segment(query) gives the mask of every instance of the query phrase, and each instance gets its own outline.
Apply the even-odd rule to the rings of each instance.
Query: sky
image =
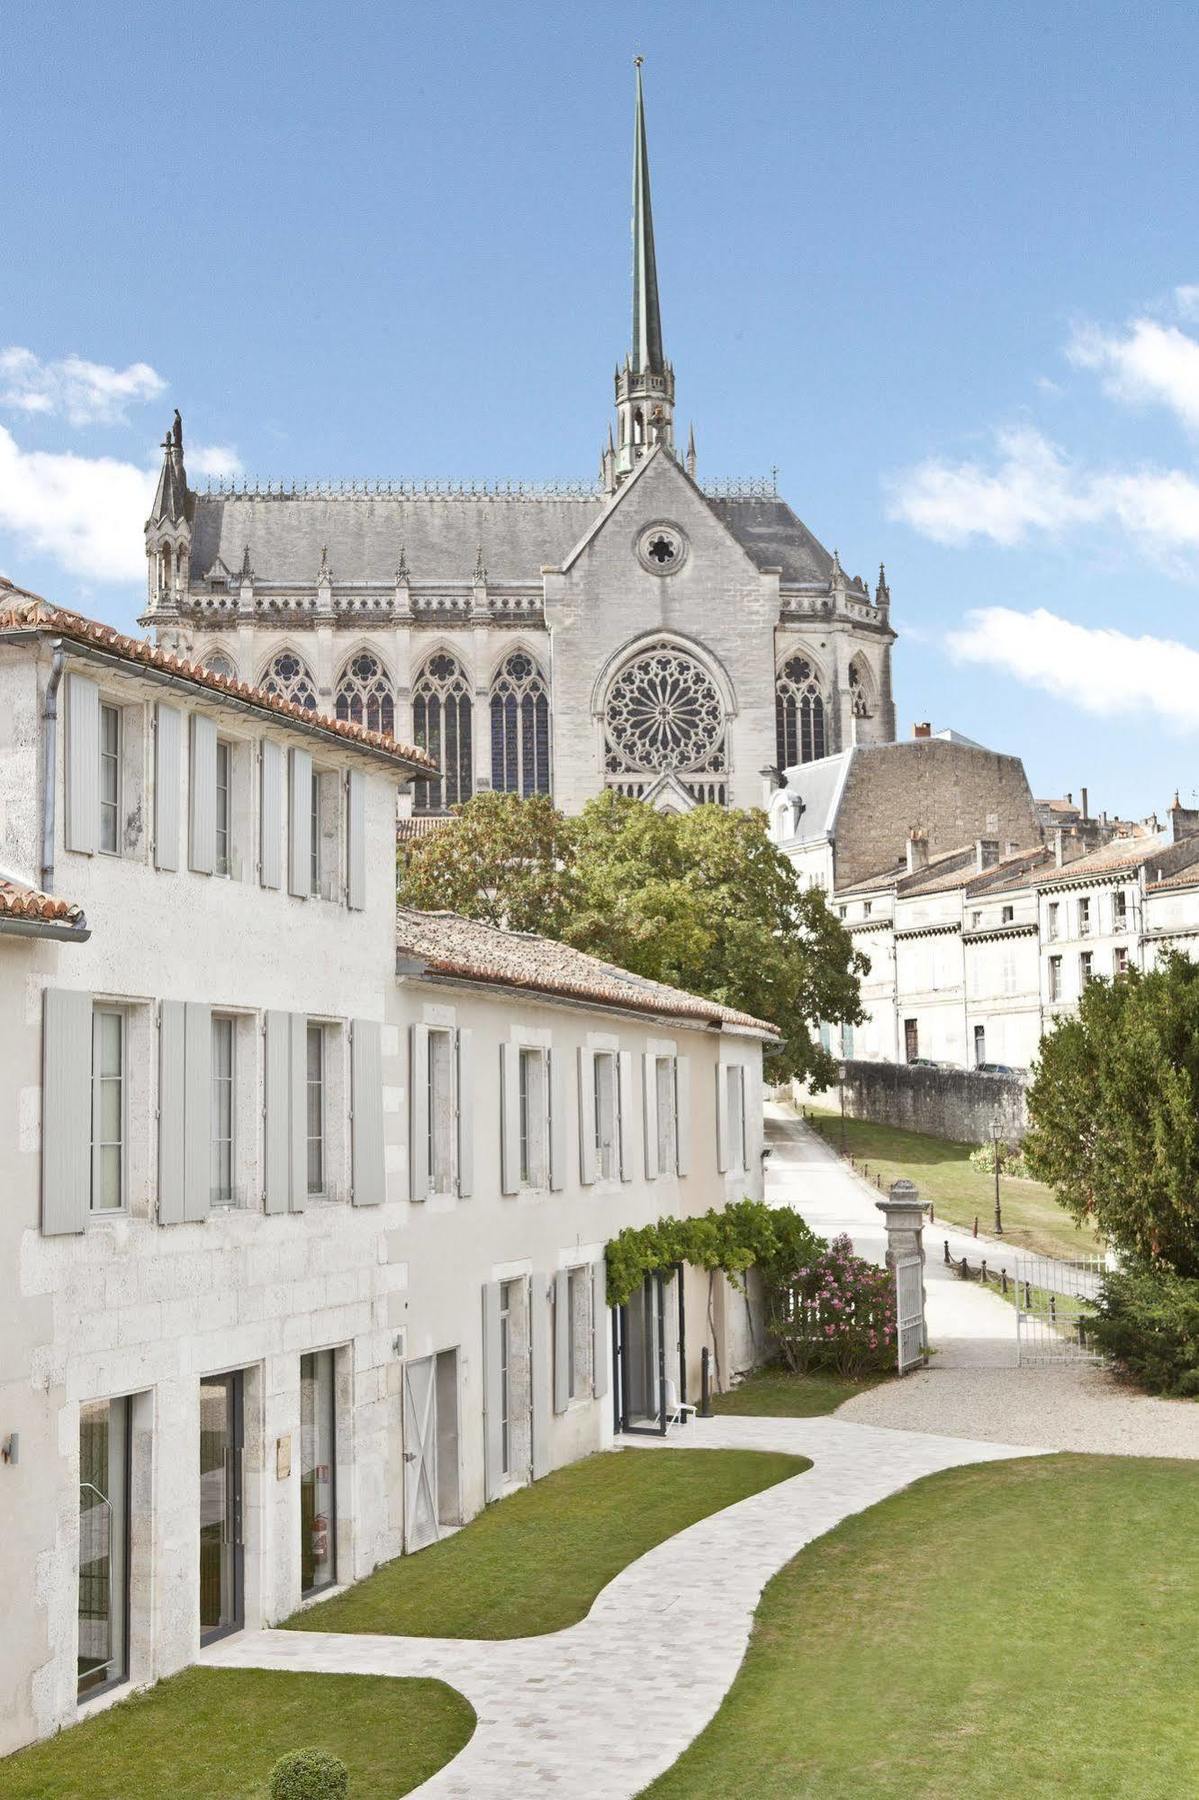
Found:
[[[1176,3],[763,0],[609,0],[601,9],[514,0],[504,5],[212,0],[203,7],[6,0],[5,181],[0,190],[0,573],[53,599],[130,629],[145,598],[143,527],[165,425],[182,409],[190,477],[589,479],[611,416],[612,369],[628,345],[633,54],[644,66],[664,340],[676,370],[678,435],[694,420],[701,478],[778,475],[779,490],[852,575],[888,567],[900,735],[925,718],[1023,758],[1037,794],[1089,791],[1090,807],[1137,818],[1199,796],[1199,341],[1199,8]]]

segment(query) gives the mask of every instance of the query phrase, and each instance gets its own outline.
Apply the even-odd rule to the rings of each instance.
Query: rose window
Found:
[[[621,670],[610,687],[605,712],[607,772],[723,771],[725,767],[724,740],[724,708],[714,682],[698,661],[670,646],[660,644],[643,653]]]
[[[643,567],[655,575],[669,575],[681,568],[687,553],[687,540],[678,528],[669,524],[657,523],[643,529],[636,542],[637,554]]]
[[[316,710],[315,682],[307,666],[293,651],[282,651],[275,656],[262,677],[260,685],[265,692],[301,706],[308,710]]]

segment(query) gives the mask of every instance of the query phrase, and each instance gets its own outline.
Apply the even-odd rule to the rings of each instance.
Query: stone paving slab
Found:
[[[558,1791],[591,1800],[629,1800],[677,1759],[717,1710],[743,1659],[756,1606],[765,1583],[805,1545],[843,1520],[925,1475],[953,1466],[1038,1453],[1016,1446],[843,1422],[836,1419],[724,1418],[694,1422],[669,1434],[666,1447],[749,1448],[809,1456],[812,1469],[715,1514],[671,1538],[628,1566],[599,1594],[587,1618],[564,1631],[517,1640],[481,1641],[276,1631],[248,1632],[228,1637],[200,1652],[204,1665],[438,1677],[467,1695],[478,1716],[477,1730],[461,1753],[417,1792],[441,1800],[520,1800],[520,1796]]]

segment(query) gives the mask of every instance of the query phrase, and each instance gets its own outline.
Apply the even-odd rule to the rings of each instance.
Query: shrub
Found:
[[[796,1373],[829,1368],[846,1377],[893,1368],[896,1351],[895,1291],[893,1274],[854,1255],[849,1237],[841,1235],[808,1264],[793,1268],[788,1278],[772,1285],[768,1293],[771,1331],[788,1366]]]
[[[1104,1275],[1089,1332],[1095,1343],[1131,1377],[1152,1393],[1199,1399],[1199,1279],[1181,1277],[1159,1265],[1139,1265]]]
[[[269,1792],[272,1800],[346,1800],[349,1790],[348,1768],[341,1759],[327,1751],[309,1748],[290,1752],[278,1759],[271,1770]]]
[[[1031,1174],[1021,1148],[1000,1144],[1000,1174],[1016,1178],[1027,1178]],[[993,1141],[987,1141],[971,1152],[968,1161],[973,1168],[987,1174],[993,1174],[995,1167],[995,1147]]]

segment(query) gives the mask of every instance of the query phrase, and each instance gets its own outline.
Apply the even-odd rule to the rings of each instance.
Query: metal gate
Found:
[[[1022,1252],[1014,1258],[1017,1358],[1019,1366],[1041,1366],[1065,1363],[1099,1362],[1101,1358],[1088,1327],[1091,1311],[1090,1303],[1097,1295],[1105,1265],[1102,1256],[1068,1260]]]
[[[899,1374],[924,1364],[927,1349],[924,1304],[923,1255],[895,1257],[894,1264],[896,1291],[896,1331]]]

